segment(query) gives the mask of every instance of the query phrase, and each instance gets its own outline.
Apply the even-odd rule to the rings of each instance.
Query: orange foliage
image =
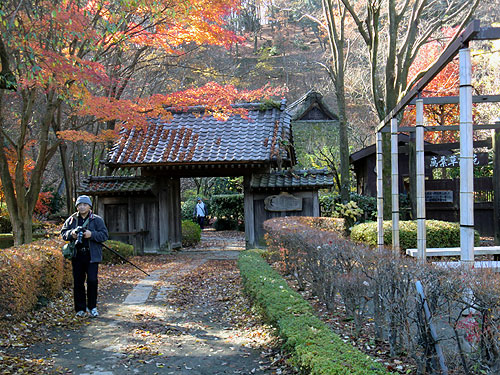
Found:
[[[149,97],[134,98],[132,92],[127,99],[114,99],[113,92],[120,78],[111,78],[111,74],[123,68],[121,62],[106,58],[117,51],[124,52],[147,48],[153,53],[183,54],[183,48],[189,44],[207,44],[228,47],[242,39],[224,27],[227,14],[237,11],[241,0],[123,0],[119,2],[107,0],[64,0],[60,2],[41,0],[34,5],[36,12],[27,14],[22,7],[16,14],[15,30],[10,31],[9,47],[21,56],[19,84],[21,89],[38,88],[46,92],[52,91],[72,107],[74,116],[93,116],[100,121],[116,120],[131,126],[145,126],[147,117],[162,116],[168,118],[166,107],[201,105],[206,106],[206,114],[211,114],[222,120],[234,113],[245,115],[246,111],[230,106],[236,101],[258,100],[274,95],[278,92],[268,87],[253,91],[239,91],[233,86],[223,86],[213,83],[180,92]],[[71,141],[105,142],[116,138],[117,133],[105,131],[95,135],[71,129],[58,132],[59,137]]]
[[[0,318],[20,317],[33,308],[39,297],[52,298],[60,292],[63,286],[64,280],[68,278],[64,259],[60,250],[64,242],[59,238],[41,240],[25,245],[5,249],[0,252],[0,293],[2,297],[0,301]]]
[[[458,95],[459,89],[459,70],[458,61],[455,59],[445,66],[440,72],[425,88],[422,92],[422,97],[454,96]],[[459,111],[458,104],[448,104],[444,105],[424,105],[424,112],[427,125],[432,126],[437,126],[456,125],[459,121]],[[421,49],[417,58],[409,69],[409,81],[413,80],[416,75],[421,71],[426,69],[432,65],[439,56],[443,50],[445,45],[443,41],[435,40],[424,45]],[[425,140],[432,143],[444,143],[457,141],[458,131],[438,131],[436,132],[425,132]],[[413,126],[416,113],[414,107],[410,107],[405,113],[402,122],[403,126]],[[448,29],[443,32],[446,42],[456,33],[456,29]]]
[[[49,205],[51,200],[53,196],[50,192],[41,192],[36,203],[35,208],[35,214],[42,215],[46,215],[49,211]],[[13,183],[15,183],[15,171],[17,159],[16,153],[14,149],[10,147],[11,148],[5,148],[9,172],[11,176]],[[35,166],[35,162],[31,158],[27,157],[25,159],[25,164],[23,173],[24,175],[24,180],[27,181],[31,171],[32,171]],[[0,201],[5,201],[4,189],[0,180]],[[30,146],[31,141],[26,146]]]

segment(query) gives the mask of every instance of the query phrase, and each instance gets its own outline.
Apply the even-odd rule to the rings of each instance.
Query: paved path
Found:
[[[218,246],[211,233],[204,232],[204,246],[172,255],[173,260],[160,269],[153,272],[135,285],[124,299],[103,304],[101,317],[89,320],[78,331],[58,331],[60,344],[56,346],[37,345],[30,349],[34,354],[54,358],[54,366],[63,369],[63,373],[86,375],[153,374],[204,374],[208,375],[227,374],[275,374],[277,369],[271,370],[262,355],[263,348],[252,348],[248,338],[237,328],[226,325],[209,300],[185,310],[168,304],[169,294],[176,291],[176,282],[201,267],[209,266],[210,262],[234,262],[245,244],[241,238],[227,238]]]

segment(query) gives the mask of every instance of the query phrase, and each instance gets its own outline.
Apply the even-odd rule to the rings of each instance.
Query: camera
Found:
[[[77,244],[81,244],[82,243],[83,235],[85,231],[85,229],[81,226],[79,226],[75,228],[75,230],[77,233],[77,237],[76,242]]]

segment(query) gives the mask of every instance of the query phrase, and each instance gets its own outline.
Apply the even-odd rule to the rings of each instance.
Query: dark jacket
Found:
[[[90,253],[91,259],[91,263],[98,263],[102,261],[102,247],[101,243],[108,240],[108,231],[102,218],[91,212],[89,214],[89,222],[86,228],[87,229],[92,232],[89,242]],[[61,230],[62,238],[66,241],[74,241],[74,240],[70,232],[77,227],[78,221],[78,212],[70,216],[65,222]]]

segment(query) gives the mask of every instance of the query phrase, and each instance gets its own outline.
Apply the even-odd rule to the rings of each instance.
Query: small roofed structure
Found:
[[[331,188],[333,184],[333,175],[325,170],[309,169],[311,170],[295,170],[275,171],[263,174],[252,174],[249,191],[245,193],[245,217],[253,221],[252,232],[246,234],[257,246],[264,243],[264,235],[263,222],[274,217],[293,216],[320,216],[318,190],[324,188]]]
[[[82,184],[80,191],[97,197],[96,207],[103,216],[113,239],[124,239],[135,244],[139,253],[181,247],[180,177],[243,176],[245,196],[245,230],[247,238],[247,246],[254,246],[259,239],[255,236],[253,210],[253,202],[250,198],[252,174],[268,174],[271,170],[288,168],[295,164],[290,114],[285,111],[286,101],[279,103],[247,103],[236,106],[247,110],[247,116],[233,115],[226,121],[220,121],[212,116],[204,116],[203,107],[192,107],[184,111],[172,111],[172,120],[151,119],[145,129],[124,129],[105,162],[112,172],[126,168],[135,169],[139,177],[91,177]]]
[[[289,105],[287,109],[291,116],[291,120],[295,122],[300,121],[311,121],[315,122],[320,121],[333,121],[338,122],[339,118],[325,102],[322,94],[313,90],[311,90],[294,102]]]
[[[151,251],[156,251],[159,247],[160,240],[158,220],[160,216],[159,207],[159,188],[157,180],[151,177],[141,177],[103,176],[95,177],[91,176],[83,180],[78,190],[78,194],[85,194],[97,197],[94,204],[94,208],[105,220],[111,239],[120,241],[134,245],[135,250],[141,253]],[[167,229],[173,240],[177,239],[175,226],[167,222]]]

